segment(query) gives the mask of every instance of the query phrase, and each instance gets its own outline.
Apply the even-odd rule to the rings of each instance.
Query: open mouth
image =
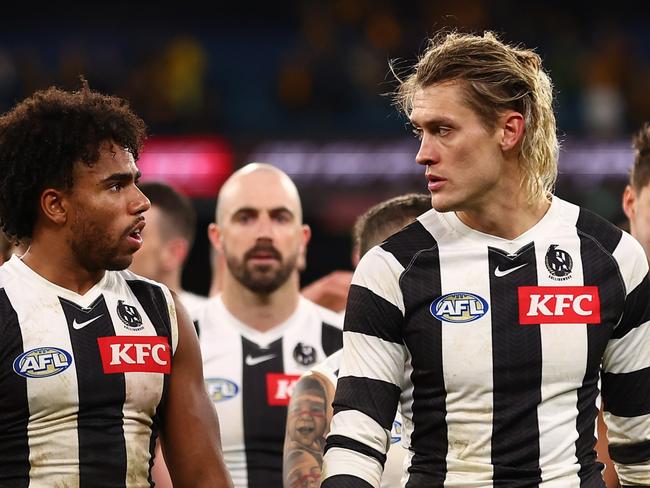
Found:
[[[314,432],[314,428],[312,427],[301,427],[296,430],[303,436],[306,436],[311,434]]]

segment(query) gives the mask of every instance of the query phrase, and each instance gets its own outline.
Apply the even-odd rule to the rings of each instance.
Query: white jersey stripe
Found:
[[[491,452],[492,420],[493,416],[492,322],[493,318],[490,307],[477,319],[464,323],[440,322],[442,333],[442,354],[444,381],[447,394],[446,398],[448,445],[446,461],[449,474],[444,486],[457,484],[454,473],[461,477],[466,473],[479,471],[483,482],[492,479]],[[473,260],[464,259],[463,250],[448,239],[438,239],[440,261],[454,264],[440,269],[442,294],[458,293],[461,297],[469,293],[473,294],[490,303],[490,278],[487,272],[487,246],[482,255]],[[452,304],[461,302],[446,302]]]
[[[346,331],[343,335],[344,346],[355,353],[345,357],[341,363],[339,378],[349,376],[362,377],[389,382],[401,389],[402,376],[404,365],[405,347],[373,336],[364,335],[359,333]],[[360,357],[356,353],[365,355],[363,361],[359,361]],[[373,351],[370,353],[365,353],[361,351]]]
[[[355,273],[352,280],[352,284],[364,287],[376,294],[395,306],[404,314],[404,305],[401,291],[395,282],[384,280],[373,280],[369,277]],[[364,255],[364,259],[369,267],[378,267],[382,269],[387,268],[397,276],[403,272],[404,268],[393,255],[387,252],[377,245]]]
[[[569,486],[579,486],[580,482],[577,474],[580,467],[576,454],[576,443],[578,436],[575,419],[578,415],[577,402],[577,391],[582,385],[587,363],[588,347],[586,325],[580,324],[541,324],[540,328],[542,351],[542,369],[541,402],[537,410],[540,436],[540,464],[543,481],[561,478]],[[582,268],[581,243],[575,228],[579,208],[571,206],[564,210],[563,217],[569,225],[563,227],[565,233],[553,236],[554,251],[548,246],[536,248],[536,255],[539,286],[582,286],[584,282]],[[547,263],[549,259],[548,254],[553,252],[564,253],[569,256],[572,262],[571,272],[566,276],[556,276],[549,271]]]
[[[30,421],[28,425],[30,470],[30,488],[43,488],[51,486],[51,475],[56,473],[63,486],[79,487],[79,449],[77,437],[70,435],[70,429],[76,429],[77,407],[79,401],[76,369],[77,365],[73,358],[66,374],[26,379],[30,412]],[[23,339],[23,347],[25,351],[44,347],[61,349],[72,355],[72,346],[69,335],[61,332],[68,329],[64,315],[51,305],[51,297],[41,295],[37,297],[25,294],[23,289],[11,286],[4,289],[17,314]],[[57,457],[50,455],[53,451],[57,453]],[[66,396],[62,398],[62,392],[66,392]]]

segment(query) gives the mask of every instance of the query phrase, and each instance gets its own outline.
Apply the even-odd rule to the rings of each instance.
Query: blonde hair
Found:
[[[461,81],[465,89],[468,106],[476,113],[488,129],[493,129],[499,115],[508,110],[514,110],[524,115],[525,129],[521,145],[520,160],[523,177],[522,187],[531,203],[541,198],[547,198],[554,188],[557,175],[557,165],[559,150],[553,106],[553,90],[551,80],[542,68],[541,57],[531,50],[503,44],[493,32],[486,32],[481,36],[451,32],[439,34],[430,40],[428,47],[415,65],[412,73],[402,81],[394,97],[394,101],[408,117],[411,113],[414,94],[420,89],[431,85],[454,80]]]

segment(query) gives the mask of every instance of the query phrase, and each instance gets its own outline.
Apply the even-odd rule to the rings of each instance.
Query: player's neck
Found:
[[[48,241],[34,238],[28,251],[21,258],[23,262],[35,272],[50,282],[79,294],[83,295],[102,279],[106,270],[90,270],[86,269],[78,263],[68,246],[57,246],[56,241]]]
[[[530,203],[523,193],[519,192],[514,194],[505,194],[503,198],[493,199],[489,202],[471,209],[456,212],[457,216],[464,224],[477,231],[505,239],[513,240],[523,234],[535,225],[544,217],[550,206],[550,201],[544,198]]]
[[[293,281],[289,280],[271,294],[261,294],[253,292],[244,286],[228,273],[224,277],[223,287],[221,291],[221,297],[225,307],[236,318],[250,327],[261,332],[265,332],[283,323],[295,312],[300,298],[299,291]]]

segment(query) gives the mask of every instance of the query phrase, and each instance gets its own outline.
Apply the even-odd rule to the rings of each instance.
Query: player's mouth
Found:
[[[268,246],[263,247],[259,246],[248,251],[245,255],[246,260],[261,264],[269,264],[273,262],[281,261],[281,255],[275,248]]]
[[[145,225],[144,219],[140,219],[127,233],[127,239],[136,249],[136,250],[140,248],[143,242],[141,232]]]
[[[442,188],[446,184],[447,180],[439,176],[431,174],[427,174],[426,176],[428,184],[427,185],[429,191],[436,191]]]

